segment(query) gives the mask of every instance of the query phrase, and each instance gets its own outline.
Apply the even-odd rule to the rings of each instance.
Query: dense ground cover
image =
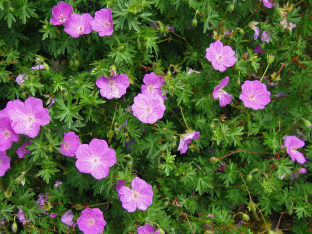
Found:
[[[312,27],[311,0],[294,1],[248,0],[219,1],[215,0],[101,0],[70,0],[63,2],[48,0],[23,0],[17,1],[1,0],[0,5],[0,172],[0,231],[8,233],[143,233],[278,233],[286,232],[303,233],[311,232],[312,198],[311,174],[312,88],[312,50],[311,33]],[[282,218],[272,226],[272,214]],[[283,226],[283,218],[287,217],[291,224]]]

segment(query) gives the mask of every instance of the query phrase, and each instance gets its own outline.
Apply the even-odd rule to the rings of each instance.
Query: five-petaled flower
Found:
[[[93,17],[88,13],[87,13],[80,15],[76,14],[72,14],[71,18],[66,22],[64,30],[67,33],[71,36],[75,38],[77,38],[81,35],[91,33],[92,30],[91,23],[93,21]]]
[[[106,227],[106,222],[104,219],[103,213],[99,208],[95,208],[91,209],[92,208],[86,208],[86,209],[82,211],[80,216],[77,221],[78,226],[81,231],[85,234],[98,234],[103,233],[104,229],[105,225]]]
[[[66,3],[62,1],[57,4],[57,5],[53,7],[52,12],[52,14],[53,18],[50,18],[50,22],[54,25],[60,25],[66,23],[70,18],[72,14],[73,10],[72,6],[71,5]]]
[[[219,41],[210,44],[210,47],[206,49],[206,57],[208,61],[212,62],[212,64],[215,70],[220,70],[218,71],[224,72],[227,68],[232,66],[236,63],[237,59],[235,56],[235,52],[233,50],[230,46],[223,46],[223,43]]]
[[[106,177],[109,173],[109,168],[113,166],[117,161],[116,157],[116,153],[114,149],[109,148],[107,142],[104,140],[100,140],[95,138],[91,141],[89,145],[85,144],[80,145],[75,154],[77,158],[76,166],[80,172],[85,173],[91,173],[91,175],[97,179],[101,179]]]
[[[100,88],[100,94],[104,97],[108,99],[117,98],[119,98],[126,93],[126,89],[129,87],[130,83],[127,75],[125,74],[115,74],[117,75],[113,75],[111,78],[107,78],[103,75],[96,81],[96,85]]]
[[[141,88],[143,94],[147,95],[155,93],[162,97],[163,99],[167,99],[165,95],[162,95],[162,90],[161,85],[164,85],[165,82],[162,76],[158,76],[153,72],[149,74],[147,74],[144,76],[143,81],[145,85],[142,85]]]
[[[111,9],[101,9],[100,11],[96,11],[95,14],[94,20],[91,23],[92,29],[95,31],[99,32],[99,34],[102,38],[104,36],[108,36],[112,35],[113,31],[113,26],[112,13]]]
[[[242,94],[240,94],[239,99],[241,99],[246,107],[251,108],[255,110],[262,109],[264,109],[266,105],[270,102],[270,94],[271,94],[267,89],[265,84],[262,84],[259,80],[251,81],[248,80],[244,82],[245,83],[241,86],[242,90]]]
[[[229,77],[228,76],[221,80],[220,84],[215,87],[213,93],[214,100],[215,99],[219,99],[219,103],[221,107],[227,106],[226,105],[231,103],[232,99],[232,95],[227,93],[227,92],[222,89],[226,86],[228,86],[227,85],[229,81]]]
[[[302,164],[306,163],[306,160],[304,156],[301,152],[297,151],[297,148],[300,148],[304,146],[305,145],[304,141],[301,140],[294,135],[293,136],[289,136],[285,137],[284,145],[287,147],[287,152],[290,156],[293,161],[297,161],[298,163]]]
[[[273,0],[261,0],[259,1],[263,1],[263,5],[268,8],[272,8],[276,3],[273,2]]]
[[[140,234],[159,234],[159,230],[158,230],[154,232],[155,228],[149,224],[145,224],[144,226],[141,226],[137,228],[137,233]]]
[[[187,151],[188,147],[188,146],[194,138],[195,139],[196,139],[200,137],[200,132],[191,132],[193,133],[189,133],[182,135],[182,136],[180,140],[179,147],[178,145],[178,150],[176,151],[180,151],[181,154],[185,153]]]
[[[129,212],[133,212],[137,209],[142,210],[146,210],[152,203],[153,193],[152,186],[144,181],[138,177],[136,177],[132,180],[131,185],[132,189],[126,186],[121,186],[118,193],[119,198],[122,203],[122,207],[128,211]]]
[[[81,144],[79,140],[79,136],[77,136],[74,132],[70,132],[68,133],[64,133],[64,138],[59,150],[60,153],[66,156],[74,157],[76,152],[78,148]]]

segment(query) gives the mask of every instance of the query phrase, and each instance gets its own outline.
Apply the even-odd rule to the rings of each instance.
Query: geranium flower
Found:
[[[214,69],[223,72],[229,67],[233,66],[237,60],[236,56],[235,58],[235,53],[230,46],[223,46],[223,43],[219,41],[214,42],[216,43],[211,43],[209,48],[206,49],[206,57],[208,61],[212,62]]]
[[[106,78],[104,75],[99,78],[96,82],[96,84],[100,89],[100,94],[104,97],[108,99],[117,98],[119,98],[126,93],[126,89],[129,87],[130,83],[127,75],[125,74],[116,75],[118,74],[114,75],[110,78]]]
[[[64,155],[67,156],[74,157],[76,152],[78,148],[81,144],[79,140],[79,136],[77,136],[74,132],[70,132],[68,133],[64,133],[64,139],[60,147],[59,152]]]
[[[163,99],[167,99],[165,95],[162,95],[162,90],[161,85],[164,85],[165,82],[161,75],[160,76],[154,75],[156,74],[152,72],[152,73],[144,75],[143,81],[145,85],[142,85],[141,88],[143,94],[147,95],[155,93],[162,97]]]
[[[270,33],[270,31],[266,30],[262,32],[261,38],[261,42],[265,42],[263,41],[269,42],[271,38]]]
[[[74,217],[72,212],[71,210],[66,212],[61,216],[61,221],[66,225],[70,227],[74,227],[76,224],[76,223],[72,221]]]
[[[227,85],[229,81],[229,77],[228,76],[221,80],[220,84],[215,87],[213,93],[214,100],[215,99],[219,99],[219,103],[221,107],[227,106],[226,105],[231,103],[232,99],[232,95],[227,93],[222,89]]]
[[[52,14],[53,18],[50,18],[50,22],[54,25],[60,25],[66,23],[70,18],[72,14],[73,10],[72,6],[71,5],[66,3],[62,1],[57,4],[57,5],[53,7],[52,12]]]
[[[124,185],[125,181],[123,180],[118,180],[117,185],[116,183],[116,188],[118,194],[120,190]]]
[[[46,125],[50,122],[50,118],[48,109],[43,108],[43,104],[41,99],[39,99],[32,97],[30,97],[25,100],[25,103],[19,100],[14,100],[8,107],[7,105],[8,110],[8,114],[12,122],[12,127],[14,131],[18,134],[23,134],[27,135],[32,138],[37,136],[40,130],[40,126]]]
[[[28,141],[20,147],[17,149],[16,154],[17,154],[19,158],[27,158],[25,157],[23,156],[27,154],[31,152],[27,150],[25,146],[28,145],[32,144],[31,143],[30,139],[29,141]]]
[[[251,108],[255,110],[262,109],[264,109],[266,105],[270,102],[270,96],[271,92],[267,91],[266,85],[261,83],[257,80],[253,81],[248,81],[248,80],[244,82],[245,83],[241,86],[242,88],[242,93],[239,97],[243,102],[246,107]]]
[[[16,78],[16,82],[20,85],[22,85],[26,82],[23,80],[27,80],[28,78],[26,75],[22,74],[18,75]]]
[[[154,232],[155,228],[149,224],[146,224],[146,225],[138,227],[137,229],[137,233],[140,234],[159,234],[159,231],[158,230]]]
[[[94,19],[91,23],[92,29],[95,31],[99,32],[99,36],[103,37],[104,36],[108,36],[112,35],[113,31],[113,26],[112,13],[111,9],[101,9],[100,11],[97,11],[96,10]]]
[[[263,1],[263,5],[268,8],[272,8],[276,3],[273,2],[273,0],[261,0],[259,1]]]
[[[193,133],[189,133],[182,135],[182,137],[179,144],[177,152],[178,151],[180,151],[181,154],[185,153],[187,151],[188,147],[188,146],[194,138],[195,139],[196,139],[200,137],[200,132],[191,132]]]
[[[6,118],[0,118],[0,151],[4,151],[10,148],[12,144],[12,142],[17,141],[18,141],[18,136],[12,128],[11,125],[10,119],[5,117]]]
[[[83,173],[91,173],[91,175],[97,179],[101,179],[106,177],[109,173],[109,168],[113,166],[117,161],[116,157],[116,153],[114,149],[109,148],[105,140],[94,139],[88,144],[81,144],[75,154],[77,158],[76,166],[79,171]]]
[[[253,52],[261,54],[267,52],[263,50],[262,50],[259,45],[257,45],[254,50]]]
[[[137,117],[141,122],[146,123],[152,124],[163,117],[165,109],[166,109],[163,98],[161,97],[157,94],[151,94],[147,96],[148,95],[142,94],[138,94],[134,99],[134,104],[132,105],[133,115]]]
[[[104,219],[103,213],[99,208],[95,208],[91,209],[92,208],[86,208],[86,209],[82,211],[80,216],[77,221],[78,226],[81,231],[85,234],[98,234],[103,233],[104,229],[105,225],[106,227],[106,222]]]
[[[122,186],[119,191],[118,194],[119,198],[122,203],[122,207],[125,209],[129,212],[133,212],[137,209],[141,210],[145,210],[152,204],[152,200],[153,194],[152,186],[148,184],[143,180],[138,177],[136,177],[132,180],[131,185],[132,189],[126,186]]]
[[[76,14],[72,14],[71,18],[66,22],[64,30],[67,33],[71,36],[75,38],[77,38],[81,35],[91,33],[92,31],[91,23],[93,19],[89,13],[87,13],[80,15]]]
[[[298,163],[302,164],[306,163],[306,160],[304,156],[301,152],[297,151],[297,148],[300,148],[304,146],[305,145],[304,141],[301,140],[294,135],[295,136],[289,136],[285,137],[284,145],[287,147],[287,152],[290,156],[293,161],[297,161]]]
[[[10,158],[7,156],[5,151],[0,151],[0,177],[4,176],[7,170],[9,170],[10,166]]]

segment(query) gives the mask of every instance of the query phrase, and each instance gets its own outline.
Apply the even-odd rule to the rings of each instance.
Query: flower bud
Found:
[[[14,218],[14,221],[12,225],[12,230],[15,234],[18,228],[17,224]]]
[[[44,62],[43,65],[44,69],[48,71],[49,71],[49,65],[48,64]]]
[[[170,78],[172,74],[170,70],[168,70],[167,74],[167,78],[168,76]]]
[[[192,152],[195,152],[196,150],[196,145],[195,144],[191,144],[190,143],[189,148]]]
[[[113,75],[117,74],[117,70],[116,65],[112,65],[111,67],[110,65],[110,74]]]
[[[82,204],[77,204],[74,206],[76,210],[82,210],[84,208]]]
[[[196,18],[195,17],[192,21],[192,26],[195,27],[196,27],[198,22]]]
[[[214,164],[218,162],[219,159],[215,157],[212,157],[208,160],[213,163],[214,163]]]
[[[251,210],[255,218],[258,219],[258,216],[256,212],[256,208],[257,206],[254,202],[250,201],[248,205],[248,209]]]
[[[158,231],[159,231],[159,234],[165,234],[164,230],[160,228]]]
[[[28,95],[27,96],[27,92],[22,92],[21,97],[24,99],[26,99]]]
[[[11,196],[12,198],[12,187],[11,186],[9,187],[8,188],[4,193],[5,197],[9,199]]]
[[[272,53],[269,55],[267,55],[267,60],[268,64],[270,64],[274,62],[275,56],[274,57]]]
[[[231,5],[229,9],[229,12],[232,12],[234,9],[234,5]]]
[[[310,121],[303,118],[302,119],[304,123],[308,128],[312,128],[312,125]]]
[[[251,220],[250,219],[249,215],[248,215],[244,213],[242,213],[243,219],[243,220],[247,221]]]
[[[247,177],[247,181],[250,182],[252,179],[252,174],[249,174]]]

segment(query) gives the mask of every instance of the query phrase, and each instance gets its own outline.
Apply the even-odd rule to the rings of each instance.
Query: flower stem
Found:
[[[181,109],[182,116],[187,127],[187,129],[190,129],[187,123],[182,110],[184,109],[180,106],[180,111]]]
[[[270,65],[271,64],[268,64],[264,73],[263,74],[262,79],[261,77],[260,82],[262,82],[262,80],[264,77]]]

